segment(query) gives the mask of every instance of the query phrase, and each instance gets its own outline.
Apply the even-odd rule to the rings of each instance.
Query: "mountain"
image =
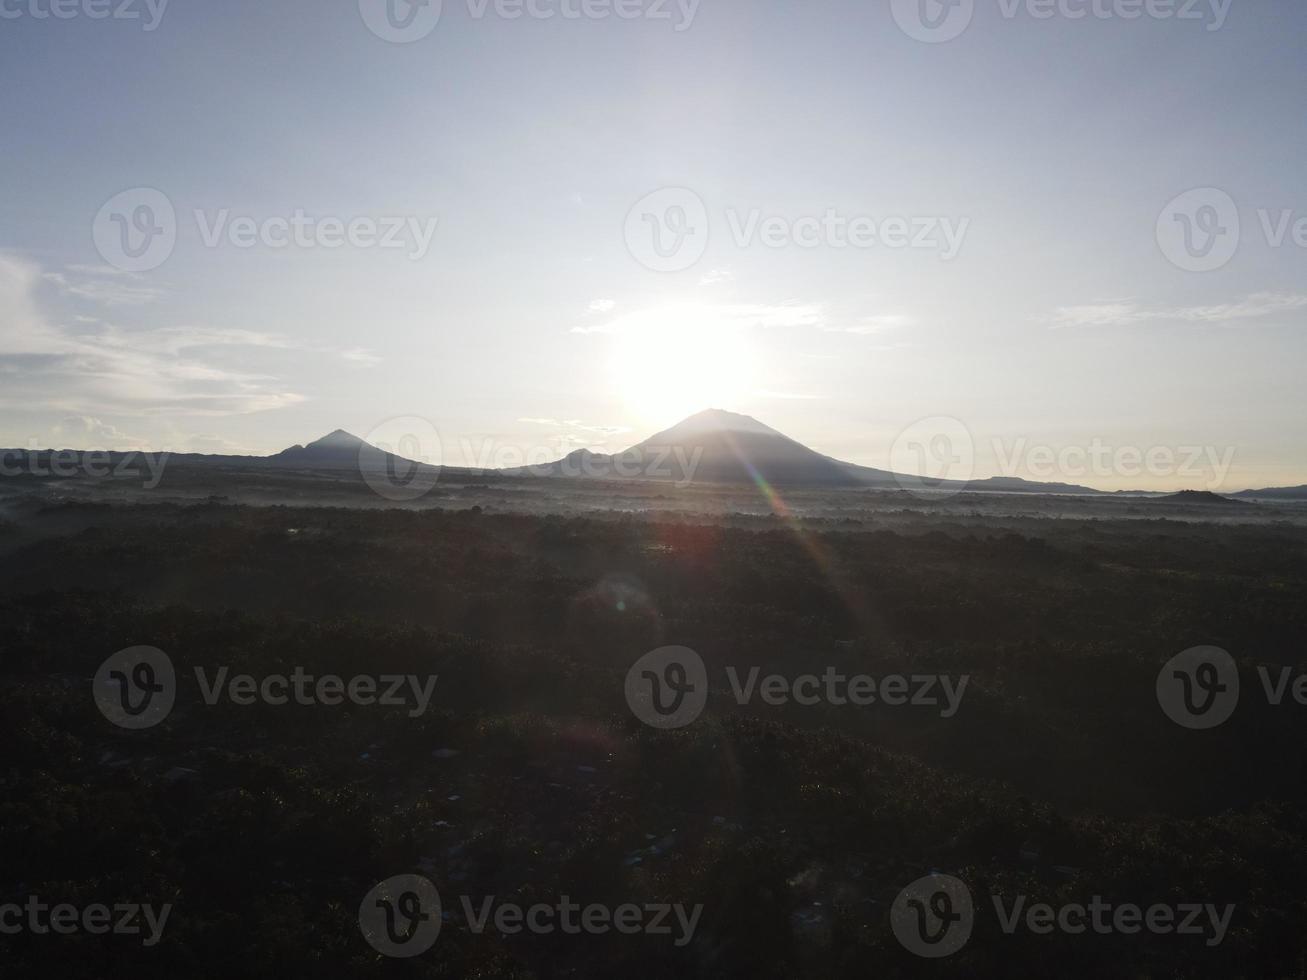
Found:
[[[762,482],[772,485],[828,487],[865,485],[876,476],[892,483],[893,474],[850,465],[816,452],[753,418],[719,409],[702,411],[620,453],[609,455],[581,449],[551,464],[514,470],[515,475],[663,479],[684,483],[743,484]]]
[[[1240,506],[1246,504],[1248,501],[1220,495],[1210,491],[1190,490],[1183,490],[1175,493],[1152,498],[1154,502],[1161,502],[1229,506]]]
[[[269,462],[306,467],[357,467],[361,451],[366,447],[378,453],[382,451],[371,447],[361,439],[341,429],[338,429],[307,445],[296,445],[282,451],[269,458]]]
[[[669,479],[681,483],[734,484],[763,482],[772,486],[888,488],[917,487],[954,491],[969,489],[1008,493],[1099,494],[1092,488],[1062,483],[1040,483],[1018,478],[997,477],[968,483],[948,480],[924,483],[916,478],[902,478],[893,472],[844,462],[816,452],[752,417],[718,409],[709,409],[692,416],[620,453],[609,455],[580,449],[553,463],[509,471],[513,475],[655,479]]]
[[[395,472],[409,472],[416,464],[406,458],[385,451],[344,430],[338,429],[307,445],[296,445],[265,459],[268,465],[313,469],[345,469],[359,471],[384,470],[389,469]]]
[[[970,489],[1007,493],[1039,493],[1046,494],[1099,495],[1101,491],[1086,486],[1056,482],[1038,482],[1016,477],[991,477],[984,479],[973,480],[968,483]]]
[[[844,462],[817,452],[752,417],[716,408],[697,413],[621,452],[607,455],[582,448],[550,463],[498,470],[445,466],[442,471],[452,479],[515,477],[543,477],[658,480],[684,484],[763,484],[779,487],[898,489],[928,489],[1016,494],[1104,495],[1104,491],[1068,483],[1034,481],[1013,477],[993,477],[968,481],[928,481],[883,470]],[[308,470],[351,470],[369,476],[374,472],[392,473],[402,477],[426,466],[375,446],[339,428],[314,442],[294,446],[268,457],[253,457],[193,454],[166,454],[176,464],[212,467],[281,467]],[[1294,501],[1307,499],[1307,486],[1245,491],[1205,500],[1211,503],[1253,499]],[[0,450],[4,454],[39,460],[49,456],[50,450]],[[1113,491],[1109,496],[1164,496],[1141,491]],[[113,453],[115,460],[138,455]],[[1176,494],[1174,501],[1199,499]]]
[[[1302,486],[1247,490],[1229,495],[1241,499],[1257,499],[1295,501],[1307,501],[1307,484]]]

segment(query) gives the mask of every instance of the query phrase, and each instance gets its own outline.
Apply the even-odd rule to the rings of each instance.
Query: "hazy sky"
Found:
[[[899,434],[960,423],[973,441],[977,476],[1005,473],[1108,487],[1259,486],[1307,483],[1307,222],[1304,174],[1307,6],[1295,0],[973,0],[775,2],[770,0],[455,0],[411,9],[405,0],[128,0],[51,1],[0,0],[0,86],[5,152],[0,155],[0,445],[270,452],[342,427],[364,436],[396,415],[428,418],[441,435],[445,461],[505,465],[578,445],[617,450],[701,407],[747,412],[825,453],[883,467]]]

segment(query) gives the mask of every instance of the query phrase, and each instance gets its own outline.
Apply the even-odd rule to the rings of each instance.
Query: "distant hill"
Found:
[[[751,417],[714,408],[698,413],[620,453],[610,455],[579,450],[552,464],[521,469],[514,472],[548,476],[665,479],[681,482],[734,484],[763,482],[775,486],[854,487],[866,483],[855,467],[822,455]],[[875,470],[865,471],[892,482],[893,474]]]
[[[291,465],[304,467],[355,468],[359,465],[360,452],[370,450],[381,455],[381,450],[371,446],[358,437],[338,429],[307,445],[295,445],[268,458],[268,462],[280,465]]]
[[[1152,498],[1155,502],[1162,502],[1242,507],[1247,501],[1234,499],[1208,491],[1188,490],[1183,490],[1175,493]]]
[[[893,472],[844,462],[817,452],[752,417],[718,409],[709,409],[694,415],[618,454],[600,454],[582,448],[553,463],[508,471],[515,475],[655,479],[669,479],[680,483],[715,484],[765,483],[776,487],[878,488],[899,489],[902,478]],[[999,477],[967,483],[943,480],[929,484],[930,488],[957,492],[968,489],[1009,493],[1098,494],[1091,488],[1061,483],[1042,483],[1016,478]],[[915,486],[921,482],[913,478],[903,484]]]
[[[969,488],[975,490],[984,490],[993,492],[1016,493],[1072,494],[1099,495],[1104,492],[1086,486],[1056,482],[1038,482],[1016,477],[992,477],[987,479],[970,481]]]
[[[1230,495],[1241,500],[1256,499],[1291,501],[1307,501],[1307,485],[1291,487],[1270,488],[1255,490],[1246,490]]]
[[[685,484],[762,484],[779,487],[898,489],[913,488],[1015,494],[1074,495],[1102,495],[1106,492],[1076,484],[1034,481],[1015,477],[993,477],[968,481],[929,481],[838,460],[819,453],[750,416],[716,408],[699,412],[621,452],[608,454],[581,449],[546,464],[497,470],[445,466],[443,472],[454,479],[536,477],[662,480]],[[307,470],[408,473],[421,464],[375,446],[340,428],[306,445],[296,445],[267,457],[167,453],[170,464],[226,468],[269,467]],[[1166,495],[1141,491],[1112,491],[1111,496],[1134,496],[1175,502],[1229,504],[1252,500],[1307,501],[1307,486],[1242,491],[1225,496],[1201,490]],[[33,461],[47,468],[51,450],[0,450],[10,458]],[[138,454],[110,453],[115,461]]]

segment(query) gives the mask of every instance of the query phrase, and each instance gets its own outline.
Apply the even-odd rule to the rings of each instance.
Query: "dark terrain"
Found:
[[[220,478],[179,467],[159,489],[22,478],[0,481],[5,766],[1,899],[173,902],[166,938],[150,949],[131,936],[7,937],[0,947],[0,974],[22,977],[39,964],[66,977],[283,976],[523,977],[1302,976],[1307,866],[1307,706],[1266,704],[1255,668],[1302,667],[1307,621],[1307,527],[1294,506],[970,493],[937,501],[864,490],[790,493],[787,518],[747,488],[588,487],[510,479],[442,485],[420,506],[383,510],[357,478],[300,473]],[[692,943],[678,948],[667,937],[474,935],[453,898],[460,894],[541,901],[702,903],[704,915]],[[737,706],[722,672],[757,665],[768,672],[965,673],[971,681],[956,716],[917,706]],[[1053,901],[1235,903],[1229,933],[1218,947],[1188,936],[1002,933],[989,894]],[[430,709],[418,718],[397,707],[205,704],[192,671],[438,674]],[[887,914],[899,889],[934,869],[964,879],[978,898],[975,933],[964,951],[942,961],[919,960],[896,942]],[[431,952],[411,960],[384,959],[360,937],[358,903],[378,880],[422,872],[446,894],[444,930]],[[682,731],[658,732],[635,719],[623,698],[623,678],[637,658],[662,645],[690,646],[707,662],[713,690],[702,718]],[[1244,694],[1234,718],[1213,731],[1187,731],[1164,716],[1153,690],[1160,666],[1184,648],[1220,645],[1238,661]],[[111,726],[92,701],[91,676],[111,653],[140,643],[164,649],[178,669],[177,706],[158,728],[134,732]]]

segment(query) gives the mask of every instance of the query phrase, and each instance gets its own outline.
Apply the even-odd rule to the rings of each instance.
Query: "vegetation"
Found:
[[[837,522],[706,522],[452,512],[159,505],[44,514],[50,532],[13,545],[0,586],[4,742],[1,901],[173,903],[164,941],[146,948],[136,936],[7,935],[0,945],[0,974],[151,977],[268,975],[457,977],[1294,976],[1302,974],[1307,848],[1302,728],[1307,706],[1267,704],[1255,667],[1300,664],[1307,627],[1307,532],[1303,528],[1110,521],[1038,521],[1020,533],[989,522],[922,518],[891,532]],[[477,935],[467,927],[457,895],[532,903],[565,894],[583,902],[703,904],[700,928],[683,948],[660,936]],[[1230,932],[1218,947],[1189,936],[1002,933],[988,897],[995,894],[1048,902],[1235,903]],[[724,670],[758,665],[767,673],[968,674],[970,686],[955,717],[927,707],[737,705]],[[431,708],[206,703],[194,670],[238,673],[437,674]],[[897,943],[888,910],[901,887],[935,869],[966,880],[978,902],[977,928],[965,951],[942,961],[920,960]],[[1244,695],[1232,720],[1213,732],[1186,731],[1160,711],[1153,688],[1161,664],[1195,644],[1223,645],[1238,660]],[[636,658],[667,643],[693,647],[705,660],[714,689],[701,720],[675,733],[644,727],[627,708],[622,682]],[[364,942],[356,919],[361,898],[380,879],[423,872],[441,889],[447,921],[433,950],[411,960],[387,960]],[[155,729],[115,728],[96,709],[89,680],[109,654],[140,643],[166,650],[178,672],[177,706]]]

